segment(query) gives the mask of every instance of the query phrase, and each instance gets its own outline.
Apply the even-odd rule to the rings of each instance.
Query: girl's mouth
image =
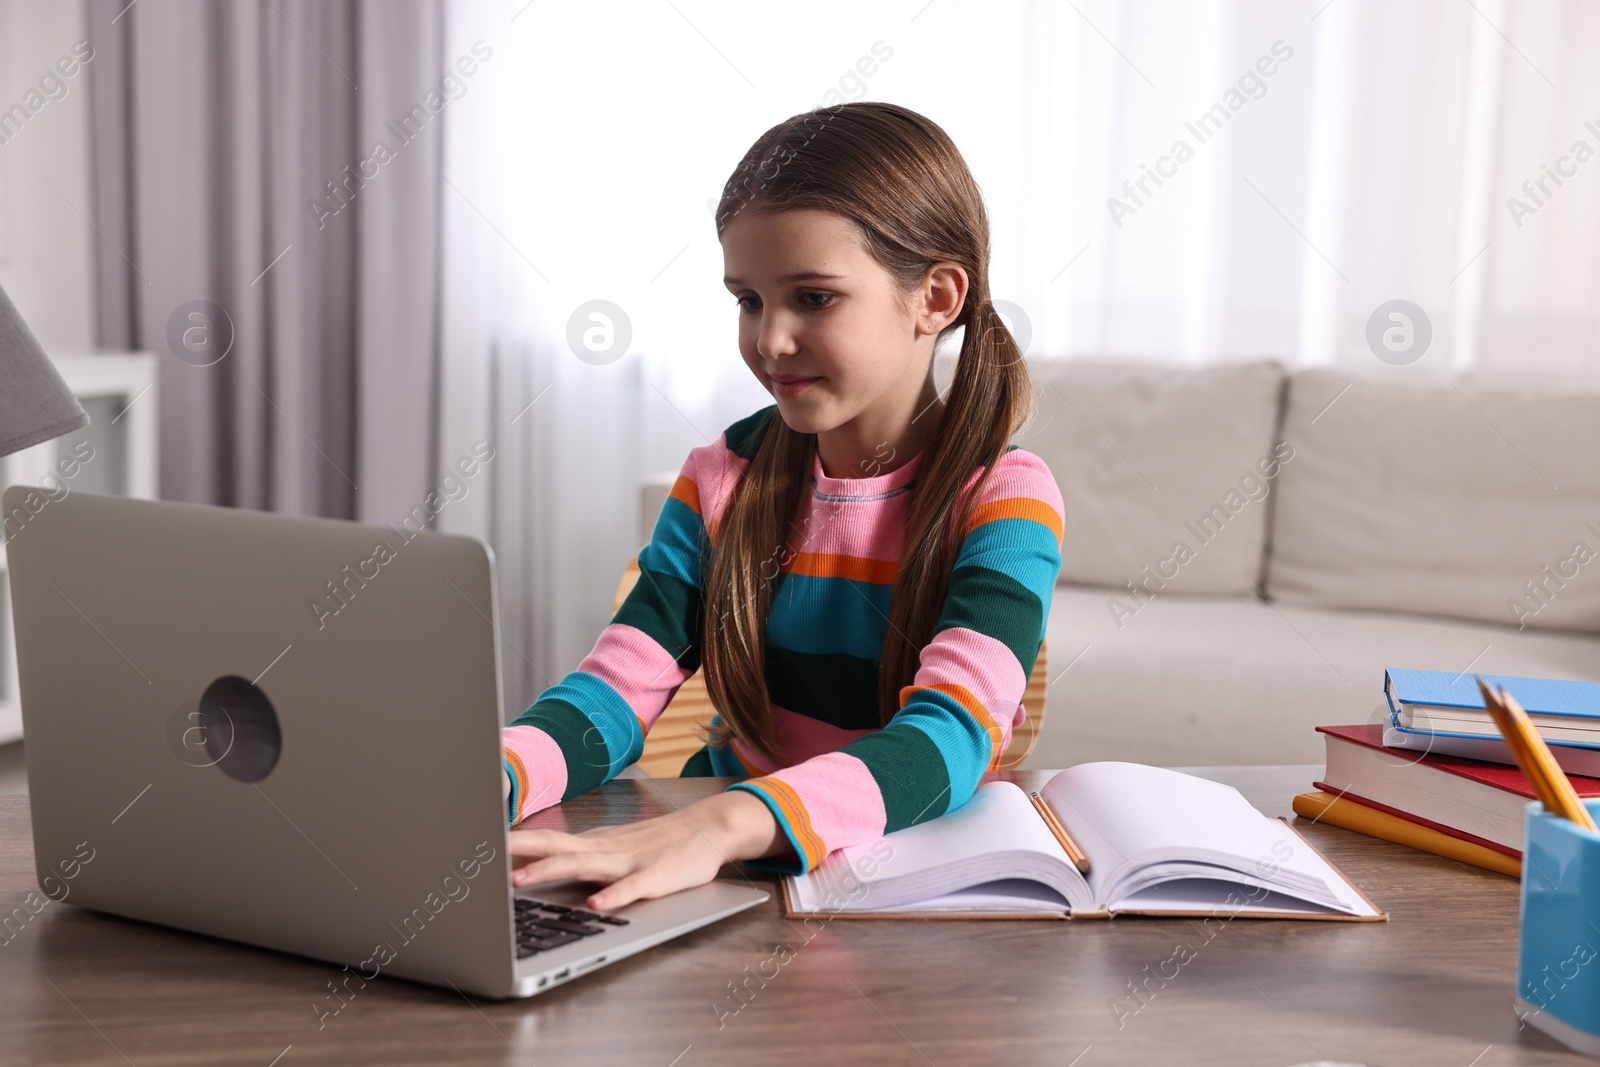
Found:
[[[794,379],[787,381],[781,381],[776,378],[772,379],[774,390],[781,397],[796,397],[821,380],[820,376],[800,379]]]

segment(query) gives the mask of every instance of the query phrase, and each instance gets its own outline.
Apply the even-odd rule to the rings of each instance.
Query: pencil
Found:
[[[1525,738],[1524,744],[1532,752],[1535,761],[1540,765],[1549,789],[1557,803],[1556,812],[1591,831],[1600,832],[1593,819],[1555,760],[1546,743],[1537,732],[1525,710],[1508,691],[1503,688],[1498,693],[1510,719],[1518,724]]]
[[[1557,763],[1543,738],[1538,734],[1526,712],[1510,693],[1503,689],[1495,690],[1475,676],[1488,711],[1533,790],[1546,810],[1594,832],[1600,830]]]
[[[1037,791],[1031,791],[1029,797],[1069,858],[1081,873],[1087,875],[1090,871],[1090,862],[1087,856],[1074,841],[1043,800]]]
[[[1485,703],[1485,708],[1501,734],[1516,763],[1523,772],[1530,786],[1541,803],[1551,812],[1556,812],[1558,803],[1547,782],[1543,767],[1538,765],[1521,730],[1514,725],[1499,694],[1475,676]]]
[[[1502,735],[1515,760],[1541,804],[1551,813],[1569,819],[1545,765],[1538,758],[1529,741],[1529,735],[1511,714],[1504,700],[1504,692],[1490,687],[1477,678],[1487,711]]]

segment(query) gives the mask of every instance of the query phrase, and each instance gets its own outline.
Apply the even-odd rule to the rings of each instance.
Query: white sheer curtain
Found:
[[[1366,321],[1379,304],[1401,297],[1422,306],[1434,329],[1427,356],[1391,373],[1600,377],[1595,349],[1600,160],[1600,68],[1585,53],[1600,27],[1600,9],[1575,3],[1179,2],[913,0],[762,5],[719,0],[558,5],[460,0],[449,7],[447,58],[467,54],[479,39],[494,51],[450,110],[445,161],[442,463],[451,463],[482,436],[497,444],[493,482],[442,517],[444,527],[487,535],[498,552],[510,713],[576,665],[606,621],[619,569],[637,547],[635,485],[770,400],[742,367],[710,209],[741,152],[768,126],[816,104],[871,97],[905,104],[941,123],[962,150],[985,193],[993,228],[993,286],[1035,359],[1107,354],[1192,364],[1269,355],[1290,363],[1383,369],[1365,343]],[[616,304],[632,329],[627,355],[606,364],[579,357],[567,341],[569,318],[592,299]]]

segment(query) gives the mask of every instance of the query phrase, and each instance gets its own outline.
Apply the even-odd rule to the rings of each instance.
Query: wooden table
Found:
[[[319,1031],[313,1005],[337,971],[326,965],[50,903],[0,949],[0,1063],[137,1065],[478,1064],[603,1064],[679,1067],[710,1063],[1035,1064],[1081,1067],[1115,1064],[1285,1067],[1315,1061],[1463,1067],[1589,1062],[1518,1022],[1511,1008],[1516,968],[1517,883],[1510,878],[1300,819],[1298,828],[1392,917],[1388,924],[1233,920],[1210,936],[1190,920],[1129,918],[1108,922],[831,920],[815,933],[783,919],[775,900],[529,1000],[493,1003],[388,978],[370,983]],[[729,779],[619,779],[547,813],[573,829],[662,813],[722,787]],[[7,913],[35,886],[26,797],[0,797],[0,902]],[[1268,815],[1288,815],[1291,795],[1308,787],[1319,767],[1200,768],[1195,773],[1234,785]],[[769,976],[734,1014],[728,984],[763,972]],[[992,774],[1035,787],[1048,771]],[[723,878],[766,877],[729,866]],[[1133,1001],[1127,986],[1143,982],[1146,995]]]

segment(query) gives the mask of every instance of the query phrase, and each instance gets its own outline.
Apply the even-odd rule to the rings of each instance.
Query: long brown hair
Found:
[[[989,224],[979,188],[951,139],[936,123],[902,106],[866,100],[813,109],[770,128],[750,147],[725,185],[716,216],[718,235],[740,211],[772,211],[803,207],[827,210],[855,222],[871,254],[907,296],[924,282],[928,269],[940,260],[958,263],[967,273],[968,289],[961,313],[935,340],[962,326],[966,330],[938,432],[927,439],[909,500],[904,544],[893,584],[878,677],[879,725],[887,724],[901,706],[901,690],[910,686],[945,600],[948,577],[971,508],[1007,445],[1033,411],[1033,389],[1021,351],[989,300]],[[808,480],[817,435],[795,432],[773,411],[714,531],[702,618],[702,666],[709,695],[722,720],[716,729],[701,723],[707,740],[720,747],[732,734],[773,762],[781,762],[764,674],[766,621],[775,571]],[[962,487],[979,467],[985,472],[954,514]]]

